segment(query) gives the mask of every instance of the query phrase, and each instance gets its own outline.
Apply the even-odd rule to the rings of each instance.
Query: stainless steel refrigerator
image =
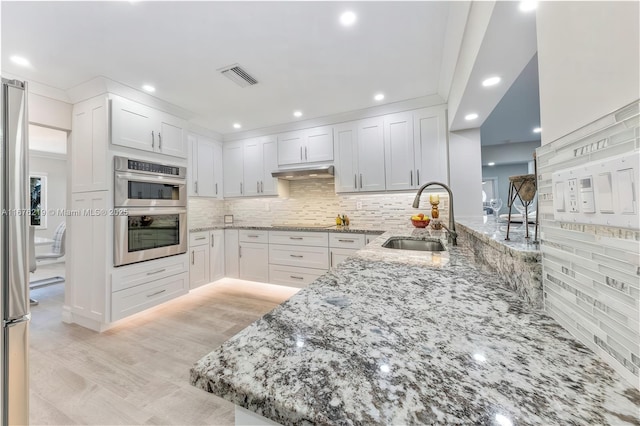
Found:
[[[2,79],[0,110],[0,258],[1,289],[0,294],[0,317],[2,321],[1,334],[0,385],[1,417],[2,425],[28,424],[28,330],[30,317],[29,306],[28,237],[28,226],[29,222],[28,209],[27,108],[26,84],[19,81]]]

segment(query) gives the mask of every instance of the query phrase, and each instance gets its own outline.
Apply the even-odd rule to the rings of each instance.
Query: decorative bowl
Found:
[[[414,227],[421,228],[425,228],[429,225],[430,221],[429,219],[425,220],[417,220],[411,219],[411,221]]]

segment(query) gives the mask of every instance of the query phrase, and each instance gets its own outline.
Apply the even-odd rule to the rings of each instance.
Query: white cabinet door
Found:
[[[189,269],[190,277],[190,288],[193,289],[203,285],[209,283],[209,246],[206,244],[190,248],[189,252],[190,258],[190,265]]]
[[[330,248],[330,268],[332,269],[334,268],[351,256],[355,254],[358,250],[351,249],[337,248]]]
[[[155,151],[158,141],[158,120],[157,111],[151,108],[117,96],[113,96],[111,103],[112,112],[112,135],[111,140],[112,144],[148,151]]]
[[[358,121],[358,164],[359,172],[357,178],[358,187],[360,191],[381,191],[385,190],[385,161],[383,129],[383,120],[381,116],[375,118],[365,119]]]
[[[305,130],[306,134],[304,149],[304,162],[308,162],[333,161],[334,157],[333,146],[333,134],[331,126],[323,126]]]
[[[197,195],[204,197],[216,197],[215,188],[214,162],[215,148],[214,143],[210,140],[199,136],[197,146],[197,156],[196,160],[197,178]]]
[[[263,178],[263,155],[262,142],[260,138],[255,138],[244,141],[244,179],[243,177],[244,188],[243,195],[248,196],[257,196],[260,192],[260,183]]]
[[[358,157],[357,122],[349,122],[334,126],[335,156],[335,188],[336,192],[354,192],[359,190],[357,177],[358,173]]]
[[[209,278],[210,282],[218,280],[225,276],[225,247],[224,230],[216,230],[210,232],[209,263]]]
[[[385,169],[386,181],[386,190],[397,190],[412,189],[416,187],[416,174],[414,165],[413,116],[413,112],[403,112],[401,113],[391,114],[384,116]]]
[[[197,188],[198,172],[197,174],[198,162],[197,163],[198,155],[197,153],[198,149],[198,136],[190,132],[187,137],[188,143],[188,156],[187,179],[187,194],[189,197],[193,196],[197,196]]]
[[[263,176],[260,185],[262,195],[277,195],[277,178],[272,178],[272,172],[278,169],[278,162],[277,139],[275,135],[271,136],[262,137],[263,171]]]
[[[284,165],[297,164],[303,162],[304,155],[303,148],[305,140],[305,135],[304,131],[296,131],[283,134],[277,135],[278,165]]]
[[[184,129],[185,125],[184,121],[165,113],[158,112],[159,116],[159,120],[157,147],[156,151],[163,154],[175,157],[183,158],[187,158],[187,149],[185,133]]]
[[[235,278],[239,278],[239,234],[238,230],[228,229],[224,231],[224,253],[225,275],[226,277]]]
[[[414,117],[414,138],[416,158],[416,185],[419,186],[430,181],[435,181],[448,184],[448,163],[449,165],[446,129],[446,118],[444,108],[438,107],[421,109],[413,112]]]
[[[214,176],[214,193],[216,198],[221,199],[223,198],[223,159],[222,144],[215,142],[213,145],[213,150],[214,160],[213,164]]]
[[[251,243],[241,242],[240,247],[239,257],[240,278],[246,280],[268,283],[269,281],[269,244],[255,243]]]
[[[224,175],[224,197],[238,197],[243,195],[243,164],[244,160],[243,155],[243,141],[238,142],[225,143],[223,147]]]
[[[93,191],[108,190],[110,182],[113,178],[110,164],[106,161],[108,146],[108,103],[103,95],[74,105],[73,110],[71,140],[71,187],[73,193]]]

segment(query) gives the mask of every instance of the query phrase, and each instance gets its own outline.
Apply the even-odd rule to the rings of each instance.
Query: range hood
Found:
[[[312,166],[301,168],[296,168],[273,171],[272,173],[272,177],[281,179],[290,180],[312,179],[317,178],[330,178],[334,177],[334,166],[330,165],[323,165],[321,166]]]

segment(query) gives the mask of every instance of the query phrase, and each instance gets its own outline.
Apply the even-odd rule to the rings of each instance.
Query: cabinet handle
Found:
[[[363,186],[362,181],[363,181],[362,174],[360,174],[360,188],[361,190]]]
[[[215,183],[215,194],[218,195],[218,185],[219,184]]]
[[[151,132],[152,138],[152,148],[155,148],[155,140],[154,131]]]
[[[305,160],[309,159],[308,158],[308,154],[307,156],[308,153],[308,150],[306,146],[305,147]]]
[[[247,235],[247,237],[252,238],[257,238],[260,236],[258,235]]]
[[[303,237],[288,237],[292,240],[303,240]]]
[[[261,193],[264,193],[263,182],[264,181],[260,181],[260,187]]]
[[[330,254],[330,268],[334,267],[333,266],[333,251],[331,251]]]
[[[258,194],[260,191],[260,185],[259,181],[256,182],[257,188],[256,192],[257,191]]]
[[[420,183],[420,178],[419,169],[416,170],[417,178],[417,184],[419,187]]]
[[[196,237],[195,240],[202,240],[206,239],[206,237]]]
[[[195,190],[196,195],[198,192],[198,182],[196,182],[198,181],[194,182]]]
[[[352,239],[340,239],[337,241],[342,242],[348,242],[352,243],[356,241]]]
[[[290,278],[294,279],[303,280],[305,279],[303,277],[290,275]]]
[[[357,181],[357,174],[354,174],[354,189],[357,189],[358,188]]]
[[[166,291],[166,289],[165,289],[158,291],[151,294],[149,294],[146,296],[147,298],[155,296],[160,294]]]
[[[290,254],[290,257],[297,258],[303,258],[303,256],[302,255],[298,255]]]
[[[159,148],[161,151],[162,147],[162,141],[161,134],[159,131],[158,135],[159,143]]]
[[[166,267],[165,269],[161,269],[156,271],[151,272],[147,272],[147,276],[156,274],[161,273],[165,271],[166,271]]]
[[[240,183],[240,194],[243,194],[243,185],[244,184]]]
[[[194,254],[195,254],[194,250],[192,250],[191,261],[192,265],[196,264],[194,262]]]
[[[214,244],[215,240],[213,233],[210,237],[211,239],[211,247],[213,247],[216,245]]]
[[[411,169],[410,174],[410,185],[413,186],[413,172]]]
[[[241,250],[241,246],[238,246],[238,253],[240,259],[242,256]]]
[[[302,150],[303,149],[301,145],[300,148],[300,157],[301,161],[303,159]]]

